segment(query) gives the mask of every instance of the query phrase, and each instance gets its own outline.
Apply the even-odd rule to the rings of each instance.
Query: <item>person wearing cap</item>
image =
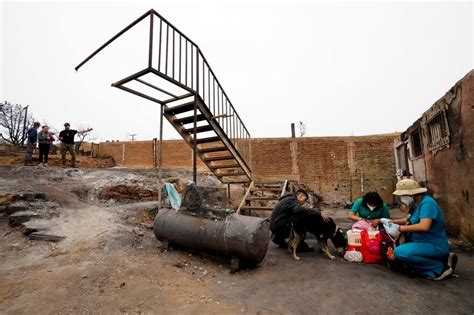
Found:
[[[38,131],[37,131],[41,124],[38,122],[34,122],[33,126],[28,129],[27,133],[26,148],[25,159],[24,164],[27,165],[33,165],[32,162],[32,155],[37,143],[38,139]]]
[[[72,167],[76,167],[76,154],[75,150],[74,139],[75,135],[90,131],[93,129],[91,128],[81,131],[70,129],[70,124],[65,122],[64,126],[64,130],[60,132],[59,136],[59,140],[61,141],[60,149],[62,160],[62,164],[66,166],[66,156],[68,152],[71,156]]]
[[[273,242],[283,248],[287,247],[286,239],[290,237],[291,229],[291,225],[295,218],[302,219],[308,215],[318,215],[322,216],[324,220],[328,220],[327,216],[323,215],[319,209],[314,209],[304,206],[308,198],[307,192],[303,190],[299,190],[294,194],[288,194],[281,197],[273,210],[270,219],[270,229],[272,233],[272,242]],[[312,251],[314,249],[308,245],[303,240],[298,247],[298,251]]]
[[[367,192],[364,196],[356,200],[353,205],[349,213],[348,219],[356,222],[354,225],[358,227],[366,227],[362,229],[367,229],[371,227],[377,228],[380,223],[380,218],[390,218],[390,213],[388,207],[380,196],[377,192]],[[364,224],[359,224],[362,222]]]
[[[457,257],[454,253],[450,253],[447,235],[445,230],[444,215],[441,209],[435,200],[430,196],[426,194],[427,188],[421,187],[414,179],[403,179],[397,183],[395,192],[393,194],[399,197],[401,202],[408,210],[409,216],[405,218],[395,220],[391,220],[388,231],[393,237],[397,237],[399,233],[410,233],[409,242],[401,245],[395,248],[393,257],[391,259],[402,263],[416,274],[434,280],[441,280],[452,274],[455,269],[457,261]]]

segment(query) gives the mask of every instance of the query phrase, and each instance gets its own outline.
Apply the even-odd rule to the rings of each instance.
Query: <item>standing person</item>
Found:
[[[34,122],[33,126],[32,127],[28,129],[27,134],[26,149],[25,160],[25,165],[33,165],[32,162],[32,155],[34,150],[36,146],[38,133],[37,130],[40,126],[40,122]]]
[[[53,133],[49,132],[49,128],[47,125],[43,125],[45,126],[42,126],[42,130],[38,133],[39,151],[39,155],[40,165],[47,166],[48,166],[48,157],[51,143],[54,141]]]
[[[65,166],[66,164],[66,155],[68,151],[71,156],[72,167],[76,168],[76,154],[75,150],[74,139],[75,135],[87,132],[93,130],[91,128],[81,131],[70,129],[70,124],[65,122],[64,126],[64,130],[60,132],[59,137],[61,144],[60,148],[62,160],[62,165]]]
[[[426,194],[427,189],[419,186],[417,182],[411,179],[401,179],[396,186],[396,190],[393,194],[399,197],[402,203],[405,204],[411,216],[404,218],[395,220],[391,220],[387,230],[393,237],[397,237],[400,232],[405,233],[411,233],[409,242],[403,244],[396,247],[393,255],[389,259],[401,262],[413,272],[421,276],[434,280],[441,280],[447,277],[453,273],[455,269],[457,261],[457,256],[450,251],[445,228],[444,216],[443,212],[435,200],[430,196]]]

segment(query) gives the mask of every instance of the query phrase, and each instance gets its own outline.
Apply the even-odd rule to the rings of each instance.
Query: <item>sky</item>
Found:
[[[159,105],[113,87],[111,83],[142,69],[147,53],[146,25],[138,27],[99,54],[77,72],[73,68],[109,38],[152,7],[199,45],[249,131],[252,137],[286,137],[291,135],[290,124],[302,121],[306,126],[306,136],[340,136],[363,135],[403,131],[460,79],[474,67],[474,2],[366,2],[230,1],[76,2],[16,2],[0,1],[0,101],[29,105],[37,120],[59,129],[66,122],[70,122],[73,129],[83,126],[93,127],[98,140],[127,140],[132,133],[140,140],[149,140],[159,136]],[[181,138],[165,120],[164,136],[167,140]]]

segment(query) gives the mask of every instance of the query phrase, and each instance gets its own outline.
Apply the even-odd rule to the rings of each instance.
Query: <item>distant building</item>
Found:
[[[460,80],[441,98],[432,105],[426,112],[395,140],[395,157],[398,174],[404,174],[413,178],[429,189],[429,193],[436,199],[444,211],[448,230],[453,236],[459,236],[467,241],[474,242],[474,70],[471,70],[465,77]]]

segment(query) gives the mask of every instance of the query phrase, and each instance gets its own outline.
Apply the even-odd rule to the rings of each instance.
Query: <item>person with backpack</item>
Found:
[[[40,166],[48,166],[48,157],[51,145],[54,140],[53,133],[49,132],[49,128],[47,125],[43,125],[45,126],[42,126],[42,130],[38,133],[39,151],[39,156]]]
[[[25,159],[24,164],[28,166],[29,166],[33,165],[32,160],[32,155],[34,150],[36,146],[38,133],[37,129],[42,125],[38,122],[34,122],[33,126],[28,129],[27,133],[26,148]]]

